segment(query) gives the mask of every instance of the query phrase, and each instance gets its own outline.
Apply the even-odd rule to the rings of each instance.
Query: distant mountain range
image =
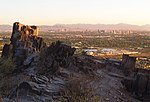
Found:
[[[8,25],[0,25],[0,31],[3,32],[11,31],[12,30],[12,26]]]
[[[52,26],[46,25],[40,25],[40,31],[59,31],[57,30],[62,31],[60,30],[64,31],[62,30],[73,31],[79,31],[92,30],[92,31],[100,29],[98,30],[129,30],[144,31],[150,31],[150,25],[143,25],[141,26],[128,24],[120,23],[118,24],[57,24]],[[10,25],[0,25],[0,30],[1,32],[12,31],[12,26]]]

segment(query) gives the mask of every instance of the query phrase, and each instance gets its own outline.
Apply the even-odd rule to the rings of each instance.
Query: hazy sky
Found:
[[[95,24],[99,24],[97,23],[105,24],[109,24],[124,23],[142,25],[146,24],[150,24],[150,0],[0,0],[0,24],[11,24],[16,21],[27,24],[37,24],[41,25],[41,24],[45,25],[62,24],[74,24],[79,23],[90,24],[88,23]]]

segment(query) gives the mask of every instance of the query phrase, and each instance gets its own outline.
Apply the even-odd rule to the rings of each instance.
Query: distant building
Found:
[[[115,49],[107,48],[103,48],[101,51],[101,53],[109,55],[114,53],[115,52],[117,51]]]
[[[3,38],[0,38],[0,41],[3,41]]]
[[[97,53],[97,49],[83,49],[83,54],[90,55],[95,55]]]

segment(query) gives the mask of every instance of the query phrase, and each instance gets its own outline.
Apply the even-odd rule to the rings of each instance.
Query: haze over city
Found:
[[[143,25],[150,24],[150,5],[149,7],[150,1],[148,0],[0,0],[0,9],[1,15],[0,20],[0,24],[9,24],[11,25],[14,21],[18,21],[27,24],[45,25],[62,24],[79,24],[77,23],[84,24],[111,24],[124,23],[138,25]]]

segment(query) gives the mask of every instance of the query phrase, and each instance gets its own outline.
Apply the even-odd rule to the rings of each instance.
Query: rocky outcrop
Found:
[[[41,52],[40,57],[40,61],[39,65],[40,67],[38,72],[46,74],[45,72],[48,72],[52,74],[58,74],[61,70],[61,68],[66,69],[73,70],[77,72],[80,72],[88,74],[98,69],[106,67],[104,66],[106,65],[102,62],[93,58],[94,57],[89,56],[85,56],[79,55],[81,56],[75,55],[74,54],[74,53],[76,49],[74,48],[73,48],[65,43],[60,41],[56,41],[58,42],[53,42],[50,46],[43,51]]]
[[[100,97],[99,101],[106,102],[110,100],[113,102],[124,102],[128,101],[137,102],[139,101],[135,100],[130,96],[120,90],[123,87],[121,83],[120,79],[124,77],[118,75],[118,73],[117,74],[113,73],[113,72],[119,72],[117,71],[113,71],[115,68],[115,70],[119,70],[120,61],[116,60],[108,59],[101,59],[101,60],[90,56],[78,55],[74,55],[75,49],[68,45],[63,42],[58,41],[53,43],[52,42],[51,46],[47,47],[40,52],[40,56],[38,58],[36,54],[32,54],[24,61],[24,65],[26,65],[30,64],[30,62],[35,62],[39,60],[37,65],[33,65],[33,63],[31,63],[34,67],[35,67],[36,71],[30,72],[32,68],[31,66],[26,69],[24,69],[22,73],[28,76],[30,76],[30,79],[24,80],[17,84],[17,86],[12,89],[8,95],[8,97],[4,98],[4,101],[7,102],[47,102],[58,101],[59,98],[67,100],[69,102],[77,102],[75,94],[78,93],[81,99],[81,95],[87,94],[84,97],[87,102],[95,102],[95,100]],[[70,101],[71,98],[74,98],[75,101]],[[112,70],[112,73],[109,73],[110,69]],[[86,84],[81,84],[82,82],[86,82]],[[87,100],[87,99],[92,99],[92,100],[92,101]],[[82,80],[80,81],[74,81],[76,80]],[[110,67],[109,69],[108,67],[109,65]],[[82,89],[78,89],[78,87],[80,88]],[[94,100],[91,98],[94,98]],[[113,70],[112,68],[113,65]],[[117,66],[118,68],[115,67]],[[17,78],[18,80],[18,75]],[[83,85],[85,86],[80,86]],[[79,91],[82,90],[84,91]]]
[[[123,71],[126,76],[124,79],[123,83],[127,89],[128,91],[132,92],[135,96],[136,97],[145,102],[149,102],[150,100],[150,90],[149,92],[150,88],[150,70],[146,69],[142,69],[136,68],[135,67],[136,58],[135,57],[131,57],[128,55],[123,55],[122,62],[122,66],[121,66],[123,70]]]
[[[42,48],[46,46],[46,42],[45,44],[43,38],[39,37],[38,38],[38,33],[39,27],[35,26],[32,26],[24,25],[18,22],[15,22],[13,25],[13,29],[11,39],[10,38],[11,43],[9,44],[5,44],[3,49],[2,56],[3,57],[13,57],[15,60],[17,66],[19,66],[23,65],[24,60],[30,55],[34,53],[36,53],[40,51],[41,51]]]
[[[55,42],[54,42],[47,48],[42,52],[41,51],[40,62],[42,63],[39,63],[41,67],[41,71],[39,72],[51,71],[53,73],[57,72],[57,70],[61,67],[65,68],[69,66],[70,60],[74,53],[76,49],[71,47],[71,46],[68,45],[63,42],[59,41]]]

